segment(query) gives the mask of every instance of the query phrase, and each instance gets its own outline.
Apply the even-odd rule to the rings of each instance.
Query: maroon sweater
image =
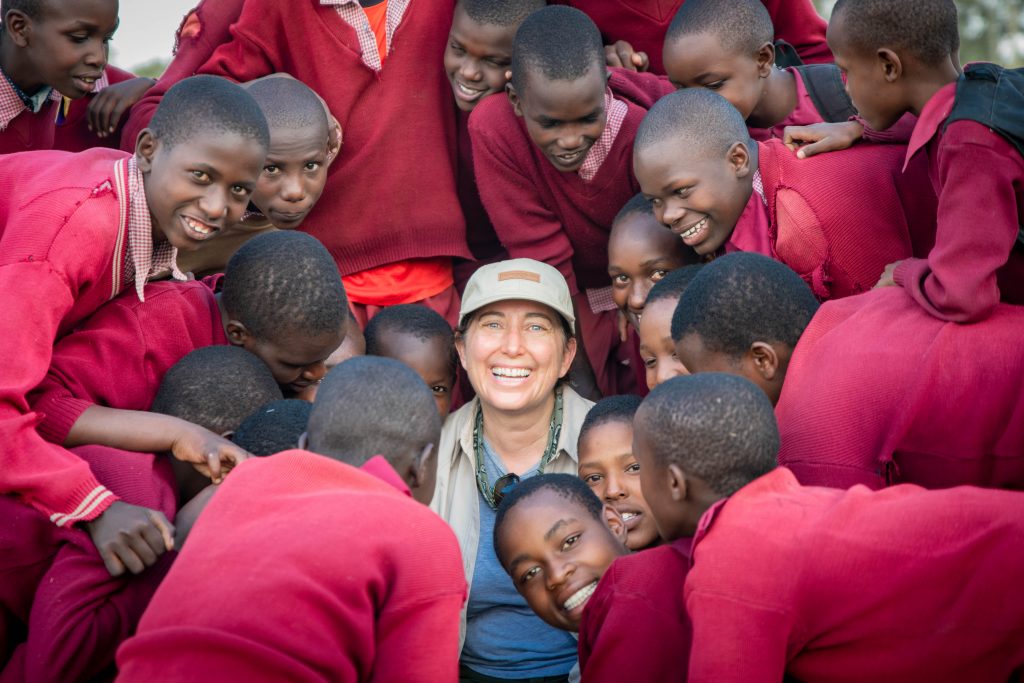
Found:
[[[425,506],[412,500],[397,473],[378,455],[358,469],[316,454],[293,450],[244,462],[232,472],[207,506],[132,638],[117,652],[122,682],[161,680],[166,683],[201,681],[379,682],[435,683],[457,679],[460,611],[466,595],[466,581],[456,539],[450,527]],[[227,590],[224,583],[225,572],[237,575]],[[348,518],[339,524],[339,511]]]
[[[673,89],[668,82],[651,74],[643,74],[612,68],[609,84],[615,97],[626,102],[629,109],[608,156],[590,182],[584,182],[577,173],[565,173],[556,169],[529,137],[523,120],[516,116],[507,97],[489,97],[477,106],[469,120],[475,168],[483,201],[495,229],[511,258],[527,257],[542,261],[558,268],[566,278],[572,291],[607,286],[607,242],[613,219],[621,208],[640,189],[632,170],[633,141],[640,122],[656,100]]]
[[[325,192],[300,229],[319,239],[333,255],[343,276],[407,259],[446,256],[471,258],[465,239],[465,226],[456,191],[455,167],[456,145],[454,100],[441,64],[450,26],[446,18],[453,12],[454,0],[413,0],[406,11],[380,73],[363,64],[356,31],[339,16],[335,8],[310,0],[283,3],[276,0],[247,0],[237,23],[231,29],[232,41],[220,47],[199,71],[245,81],[277,72],[287,72],[319,93],[341,125],[345,138],[339,157],[331,165]]]
[[[0,131],[0,154],[11,154],[21,152],[52,149],[54,140],[55,118],[61,104],[57,101],[45,104],[37,114],[27,110],[23,111],[10,121],[7,127]],[[5,164],[10,162],[4,159]]]
[[[863,484],[876,489],[900,481],[936,488],[968,484],[993,487],[1024,489],[1024,393],[1021,389],[1024,372],[1024,346],[1019,342],[1024,325],[1024,308],[1000,303],[987,321],[966,326],[937,319],[918,306],[902,288],[891,287],[824,304],[803,333],[793,353],[776,410],[781,439],[779,462],[791,469],[803,484],[842,487]]]
[[[96,518],[116,499],[91,474],[88,464],[63,448],[44,441],[34,428],[41,417],[31,412],[25,397],[47,376],[53,343],[133,282],[125,280],[125,259],[129,206],[123,170],[128,155],[118,151],[97,148],[77,155],[54,151],[32,152],[5,158],[0,168],[0,338],[7,349],[16,353],[17,361],[5,363],[0,371],[0,489],[0,493],[16,493],[60,524]]]
[[[178,360],[197,348],[228,343],[214,293],[204,280],[187,282],[162,281],[148,284],[145,290],[146,302],[139,301],[134,291],[126,292],[101,308],[73,333],[63,338],[54,346],[51,366],[45,379],[28,397],[32,409],[44,417],[36,429],[47,441],[62,444],[75,421],[93,404],[128,410],[149,410],[164,375]]]
[[[110,576],[88,532],[79,528],[57,529],[51,525],[50,535],[59,543],[44,574],[37,576],[26,638],[14,651],[10,661],[0,674],[0,681],[31,681],[35,683],[56,683],[92,680],[112,664],[117,647],[132,634],[148,603],[172,563],[176,553],[165,554],[157,563],[139,575]],[[178,501],[178,487],[168,458],[96,446],[75,448],[74,453],[88,463],[99,480],[126,502],[160,511],[170,520],[174,519]],[[38,520],[23,520],[22,533],[29,534]],[[46,518],[30,510],[43,524]]]
[[[621,39],[631,43],[635,50],[646,52],[650,60],[650,71],[661,74],[665,73],[662,58],[664,40],[669,25],[684,0],[556,0],[553,4],[566,4],[586,12],[599,28],[608,44]],[[805,62],[831,62],[833,58],[825,40],[826,23],[816,11],[810,0],[762,0],[771,17],[777,37],[792,44]]]

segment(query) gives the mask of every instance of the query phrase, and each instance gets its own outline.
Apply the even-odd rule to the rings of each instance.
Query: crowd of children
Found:
[[[0,336],[6,348],[0,388],[0,682],[89,681],[680,681],[1024,681],[1024,71],[981,62],[962,66],[954,0],[838,0],[827,25],[806,0],[203,0],[181,22],[171,63],[159,80],[140,78],[107,63],[118,22],[118,0],[0,0]]]

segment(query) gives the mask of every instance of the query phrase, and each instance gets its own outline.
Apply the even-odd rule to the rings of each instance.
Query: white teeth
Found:
[[[499,368],[497,367],[492,369],[492,373],[497,376],[502,377],[524,378],[529,376],[532,372],[530,370],[523,368]]]
[[[478,95],[482,92],[481,91],[472,89],[467,87],[462,84],[457,82],[456,84],[458,88],[464,95],[472,97]]]
[[[623,521],[628,521],[638,516],[637,513],[636,513],[627,512],[622,514],[622,517]]]
[[[680,234],[680,237],[685,239],[694,235],[703,228],[707,221],[707,217],[706,217],[700,221],[696,224],[684,232]]]
[[[195,231],[201,234],[206,235],[211,234],[214,230],[214,229],[204,224],[194,220],[190,218],[186,218],[188,225]]]
[[[597,580],[575,592],[563,605],[563,610],[567,612],[573,610],[586,602],[592,595],[595,591],[598,584]]]

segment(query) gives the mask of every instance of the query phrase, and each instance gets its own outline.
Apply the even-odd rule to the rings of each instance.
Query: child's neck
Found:
[[[754,110],[747,119],[748,126],[758,128],[770,128],[782,122],[794,111],[798,104],[797,89],[795,78],[791,72],[781,69],[773,68],[767,79],[764,95]]]
[[[554,407],[554,392],[549,399],[536,408],[526,411],[513,413],[489,408],[481,402],[484,419],[484,436],[491,447],[501,460],[509,472],[520,474],[530,469],[540,460],[548,443],[550,422]]]
[[[920,116],[921,111],[938,91],[947,85],[956,82],[960,75],[958,70],[951,59],[945,59],[941,65],[928,68],[919,66],[909,75],[907,96],[910,110],[915,116]]]
[[[35,78],[35,71],[28,65],[22,63],[20,50],[4,32],[0,30],[0,70],[20,89],[29,96],[34,95],[46,85]]]

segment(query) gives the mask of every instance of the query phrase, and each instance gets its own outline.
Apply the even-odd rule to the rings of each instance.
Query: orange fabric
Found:
[[[442,292],[453,284],[453,266],[451,257],[436,257],[400,261],[342,277],[343,283],[349,300],[354,303],[383,306],[411,303],[423,300]]]
[[[369,7],[363,7],[371,29],[375,36],[381,63],[383,63],[387,55],[387,37],[386,33],[388,0],[383,0],[377,4]]]

